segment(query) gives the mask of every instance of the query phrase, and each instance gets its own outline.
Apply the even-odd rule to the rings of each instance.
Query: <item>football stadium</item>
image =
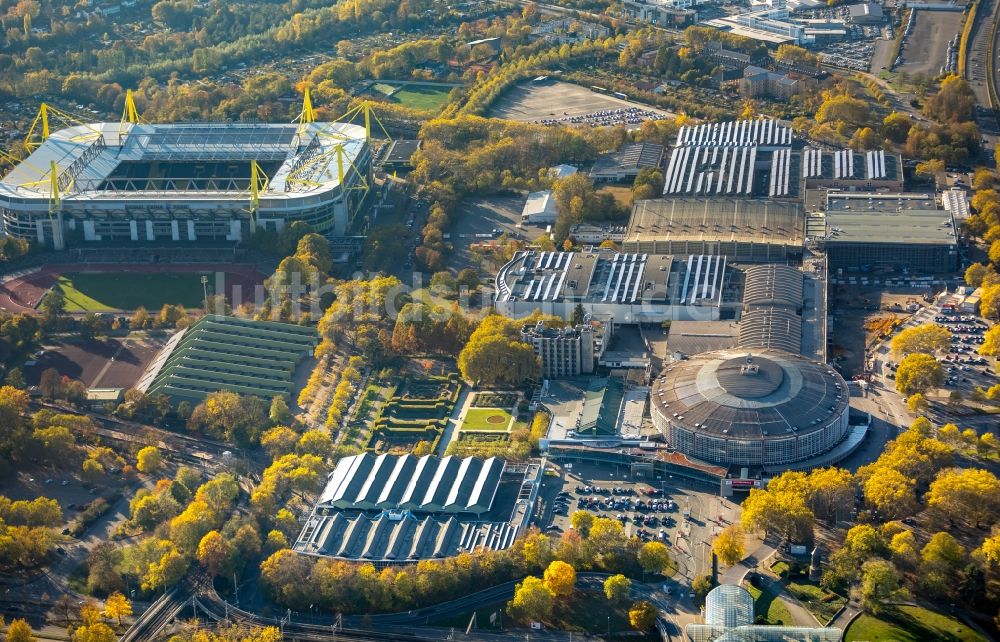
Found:
[[[141,121],[129,100],[121,123],[83,123],[44,103],[25,144],[31,152],[0,181],[0,213],[8,235],[63,250],[69,243],[101,242],[130,243],[240,242],[258,228],[277,231],[297,220],[330,238],[344,236],[361,209],[371,181],[370,128],[345,122],[316,122],[308,97],[300,121],[292,124],[233,123],[151,124]]]

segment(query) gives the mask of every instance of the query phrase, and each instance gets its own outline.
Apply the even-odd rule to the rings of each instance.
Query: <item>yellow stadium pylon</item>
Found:
[[[123,123],[127,122],[133,124],[137,124],[141,121],[135,104],[132,90],[128,89],[126,93],[125,103],[122,118]]]
[[[50,219],[52,214],[61,208],[61,201],[58,178],[59,174],[56,162],[54,160],[50,162],[50,184],[49,207],[49,211]]]
[[[316,116],[311,99],[310,89],[306,88],[304,91],[303,108],[301,114],[301,123],[312,123],[316,121]]]

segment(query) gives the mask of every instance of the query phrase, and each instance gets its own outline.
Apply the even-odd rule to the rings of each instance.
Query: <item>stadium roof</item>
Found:
[[[365,129],[360,126],[342,123],[310,123],[301,125],[226,123],[172,124],[94,123],[73,126],[54,132],[36,149],[0,181],[0,196],[45,199],[50,197],[50,163],[56,162],[62,199],[118,198],[126,191],[133,199],[168,194],[173,198],[208,198],[231,197],[233,191],[248,191],[246,186],[207,181],[230,178],[233,166],[249,176],[250,161],[273,164],[262,198],[290,198],[295,191],[329,190],[339,185],[337,145],[342,146],[344,166],[348,167],[358,159],[366,144]],[[177,180],[170,182],[157,181],[154,188],[130,186],[125,178],[158,176],[165,166],[174,171]],[[139,169],[125,172],[116,170],[131,167]],[[227,172],[224,176],[212,176],[217,171]],[[293,171],[297,180],[287,181]]]
[[[317,508],[371,510],[400,509],[440,513],[485,513],[490,509],[505,466],[504,461],[493,457],[485,460],[473,457],[466,458],[404,455],[398,456],[385,454],[377,456],[367,453],[340,459],[317,503]]]
[[[223,390],[267,398],[281,395],[288,396],[291,392],[295,367],[302,358],[310,353],[319,341],[315,329],[291,324],[243,319],[218,315],[207,315],[172,337],[142,375],[136,387],[149,395],[164,394],[176,400],[200,401],[210,393]]]
[[[754,439],[795,434],[800,437],[822,430],[845,410],[848,402],[846,383],[831,367],[790,352],[771,349],[753,350],[736,349],[705,353],[669,366],[654,384],[652,401],[664,413],[703,433],[722,438]]]
[[[783,245],[802,245],[804,238],[804,215],[800,204],[794,202],[741,199],[695,199],[673,198],[669,199],[643,200],[635,202],[625,238],[625,242],[661,241],[712,241]]]

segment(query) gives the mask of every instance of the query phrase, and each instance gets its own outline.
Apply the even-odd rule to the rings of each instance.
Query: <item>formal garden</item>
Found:
[[[465,437],[485,436],[488,438],[497,433],[511,433],[518,425],[517,416],[522,395],[517,392],[497,391],[477,392],[471,401],[470,407],[465,412],[460,429]]]
[[[421,455],[435,452],[448,420],[454,409],[462,385],[457,372],[444,376],[408,376],[399,382],[374,420],[372,433],[367,447],[378,453],[390,453],[411,452]]]

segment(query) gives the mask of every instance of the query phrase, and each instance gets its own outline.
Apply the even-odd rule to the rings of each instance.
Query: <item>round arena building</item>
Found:
[[[669,365],[653,384],[651,410],[654,423],[672,447],[690,456],[715,464],[766,467],[794,463],[811,458],[832,448],[845,438],[848,431],[849,397],[846,382],[832,367],[786,351],[765,348],[748,354],[747,350],[732,349],[705,353]]]

